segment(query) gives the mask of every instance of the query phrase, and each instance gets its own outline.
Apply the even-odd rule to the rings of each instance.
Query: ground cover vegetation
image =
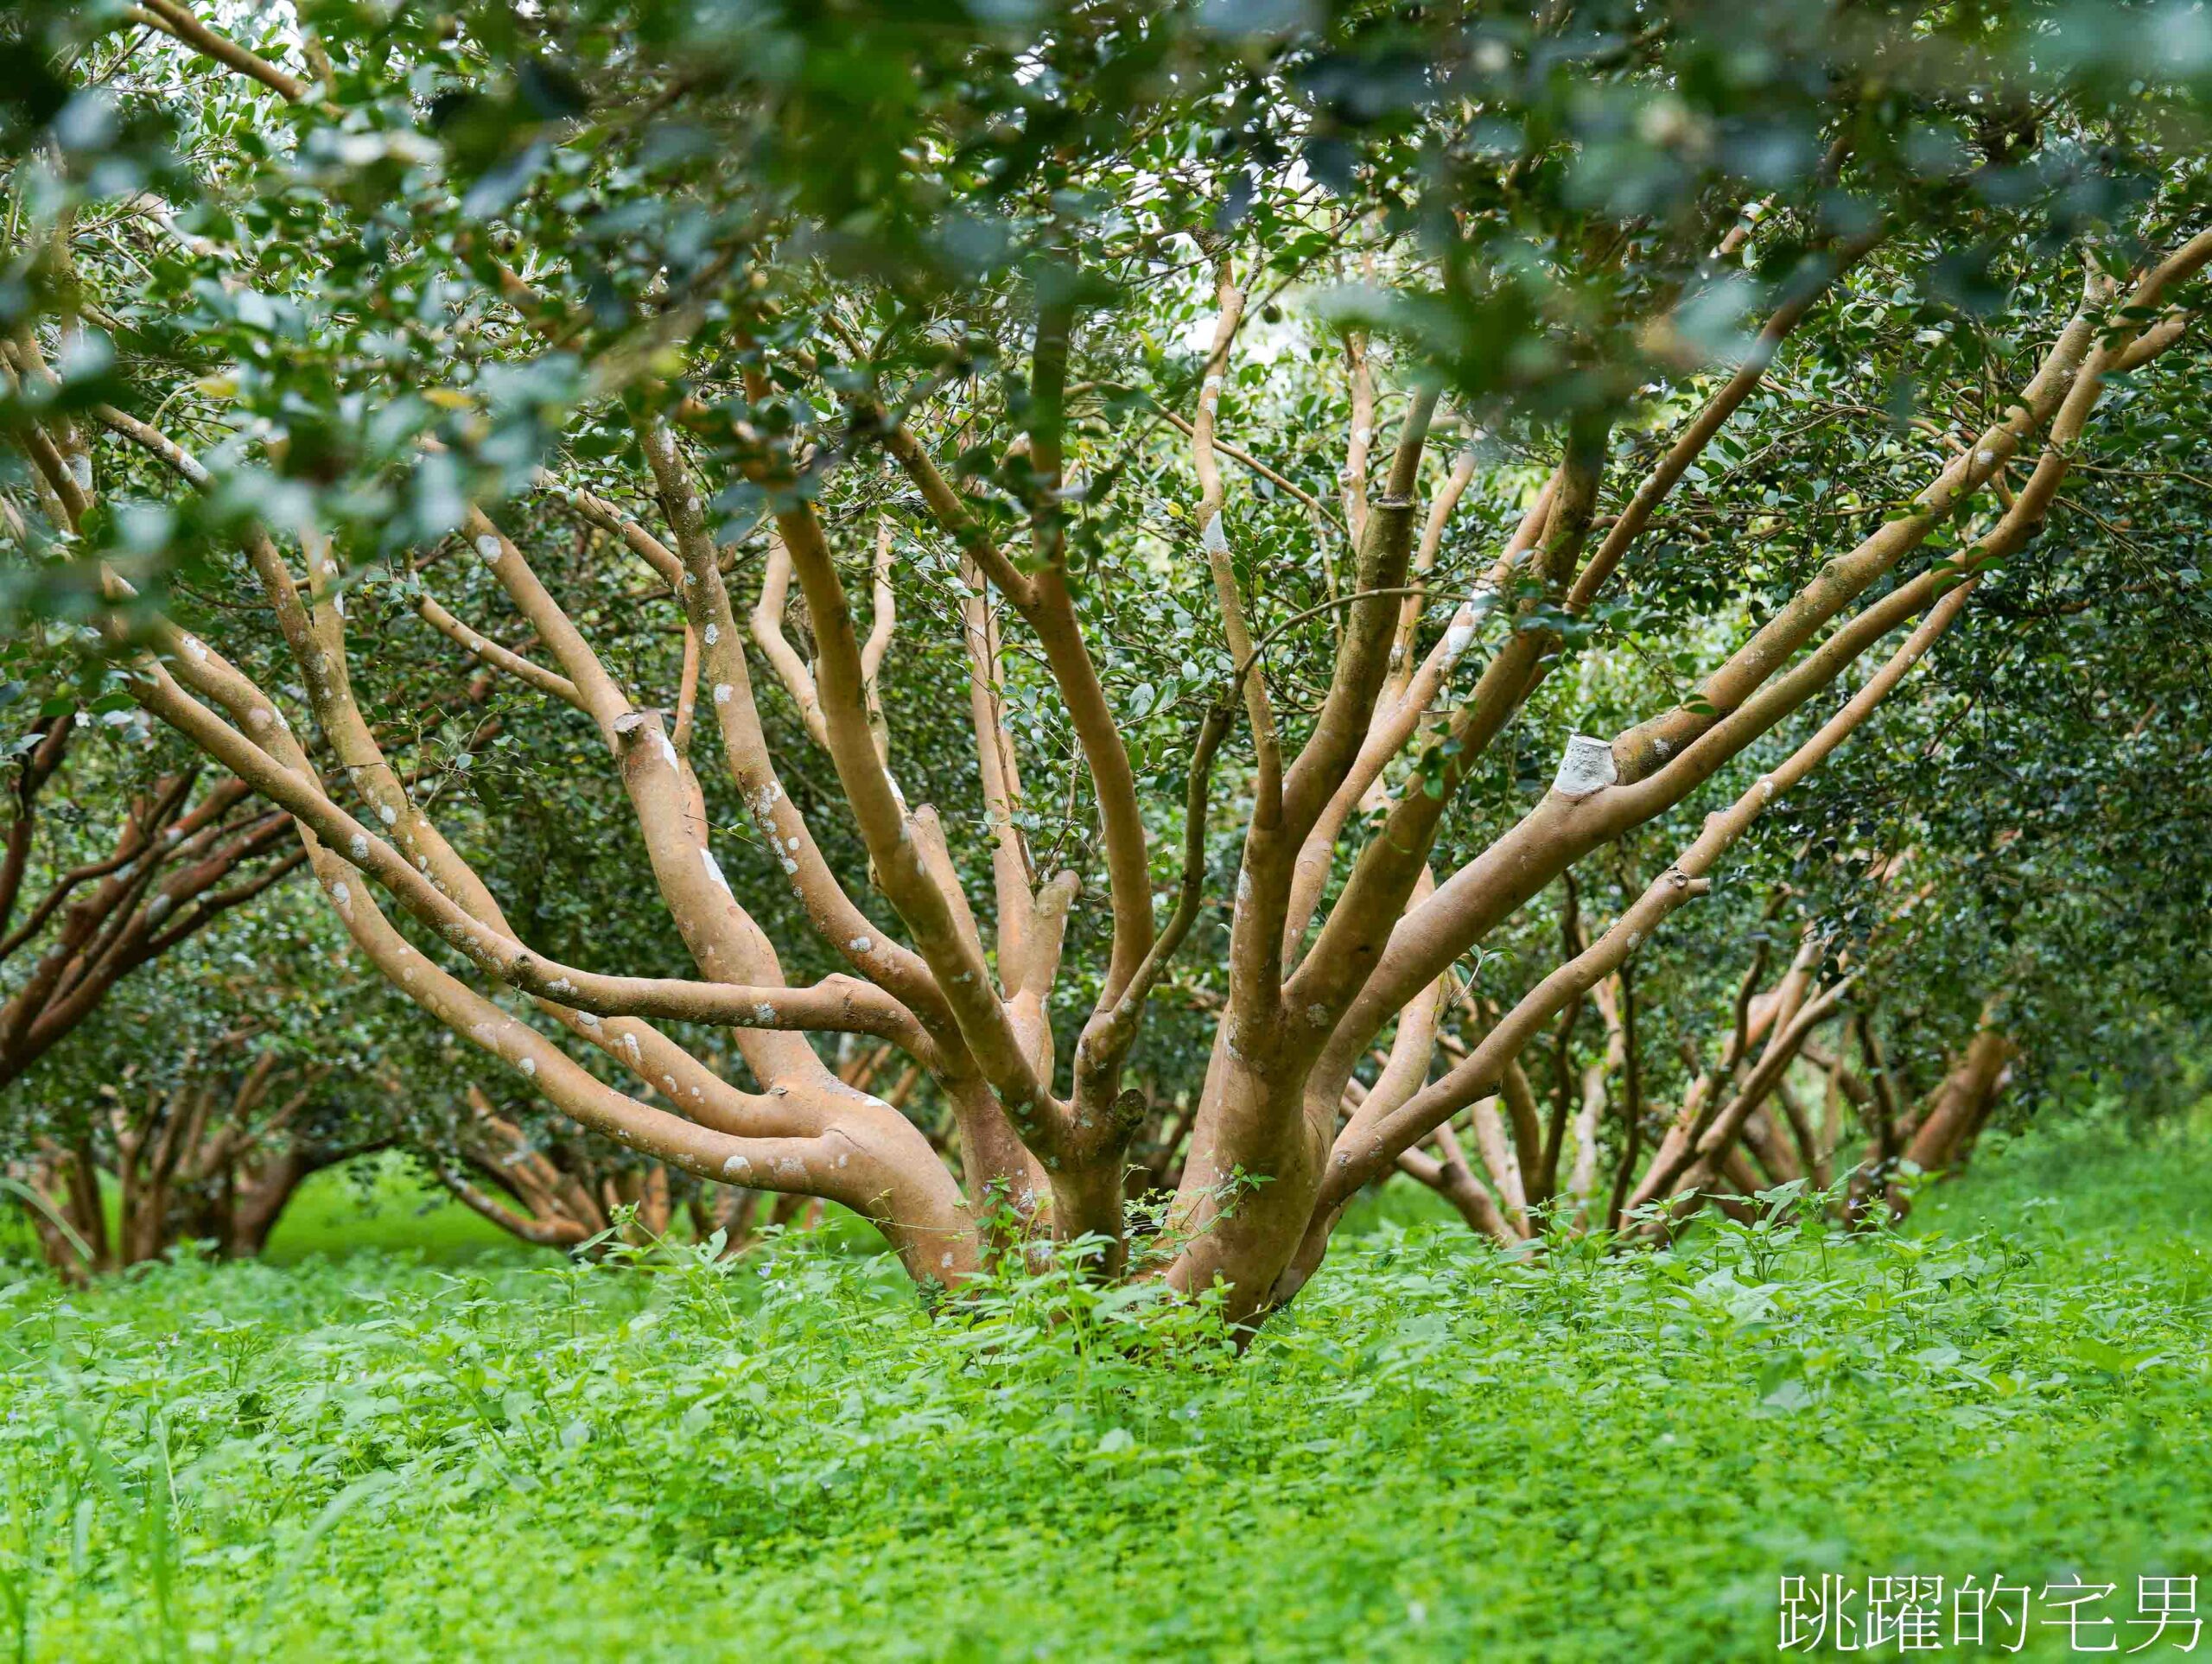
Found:
[[[2120,1583],[2107,1614],[2124,1626],[2138,1576],[2186,1572],[2212,1549],[2212,1500],[2202,1481],[2212,1282],[2204,1134],[2097,1119],[2013,1146],[1891,1234],[1846,1233],[1821,1210],[1783,1210],[1761,1231],[1721,1220],[1668,1253],[1527,1260],[1481,1244],[1433,1194],[1401,1181],[1427,1219],[1356,1233],[1344,1261],[1241,1356],[1218,1315],[1136,1303],[1083,1275],[995,1276],[954,1322],[921,1312],[890,1257],[836,1254],[797,1235],[732,1263],[682,1245],[637,1276],[545,1261],[443,1268],[384,1254],[270,1267],[186,1260],[85,1292],[45,1280],[15,1285],[0,1307],[4,1588],[10,1643],[29,1658],[707,1656],[766,1651],[798,1658],[1517,1656],[1696,1659],[1772,1656],[1777,1578],[1828,1571]],[[2068,1656],[2062,1635],[2034,1629],[2024,1656]],[[589,1585],[591,1599],[546,1601],[545,1589]]]

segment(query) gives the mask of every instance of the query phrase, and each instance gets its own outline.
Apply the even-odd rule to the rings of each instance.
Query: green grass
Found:
[[[1528,1267],[1471,1244],[1462,1231],[1378,1221],[1241,1360],[1230,1359],[1201,1317],[1120,1305],[1061,1279],[1001,1287],[960,1321],[924,1314],[885,1261],[796,1241],[724,1271],[680,1256],[652,1274],[496,1257],[454,1267],[380,1252],[272,1266],[163,1267],[88,1294],[29,1279],[0,1295],[0,1653],[54,1660],[1545,1658],[1712,1660],[1771,1654],[1779,1573],[1992,1575],[2037,1584],[2070,1570],[2123,1589],[2107,1610],[2130,1617],[2138,1572],[2212,1572],[2212,1144],[2201,1134],[2129,1134],[2109,1122],[2024,1140],[1929,1200],[1907,1235],[1864,1242],[1707,1232],[1673,1256]],[[298,1241],[361,1246],[360,1228],[335,1215]],[[2063,1632],[2048,1631],[2023,1656],[2063,1656]]]
[[[410,1257],[429,1264],[461,1265],[495,1260],[524,1263],[537,1257],[531,1248],[457,1202],[396,1153],[387,1152],[315,1173],[303,1182],[270,1235],[264,1259],[273,1266],[293,1266],[314,1255],[340,1258],[366,1253]]]
[[[369,1252],[430,1265],[486,1268],[495,1263],[543,1267],[562,1259],[555,1251],[530,1245],[480,1216],[426,1179],[418,1169],[397,1152],[385,1152],[315,1174],[305,1180],[273,1232],[264,1259],[269,1265],[292,1266],[315,1256],[340,1259]],[[822,1250],[856,1254],[888,1254],[888,1243],[867,1219],[830,1203],[812,1244]]]
[[[312,1256],[340,1257],[375,1252],[435,1264],[463,1264],[500,1260],[520,1263],[537,1257],[539,1252],[485,1220],[430,1183],[397,1152],[385,1151],[307,1177],[278,1221],[264,1256],[268,1264],[289,1267]],[[0,1256],[19,1261],[35,1255],[35,1238],[22,1210],[10,1204],[0,1211]],[[111,1241],[119,1231],[121,1197],[112,1180],[104,1174],[101,1180]]]

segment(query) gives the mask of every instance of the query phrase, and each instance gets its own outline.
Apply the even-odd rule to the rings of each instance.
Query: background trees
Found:
[[[392,1028],[393,1005],[350,967],[323,913],[280,888],[165,956],[161,974],[127,981],[13,1093],[1,1152],[13,1191],[48,1263],[73,1277],[161,1258],[182,1241],[203,1241],[225,1259],[257,1255],[300,1183],[316,1171],[405,1139],[410,1121],[421,1121],[401,1082],[414,1026]]]
[[[233,776],[206,783],[199,762],[161,745],[138,714],[111,695],[102,710],[84,710],[65,692],[49,695],[12,754],[13,812],[0,865],[0,964],[12,970],[0,1015],[0,1087],[13,1083],[96,1011],[119,979],[190,938],[229,910],[251,900],[302,863],[283,816],[272,812]],[[122,746],[84,735],[96,723],[129,734]],[[12,702],[28,691],[21,681],[8,683]]]
[[[234,41],[168,4],[133,15],[63,14],[37,41],[50,76],[20,94],[9,393],[16,605],[83,651],[87,692],[138,703],[295,822],[324,893],[361,955],[505,1083],[453,1069],[449,1102],[529,1093],[691,1183],[836,1199],[876,1220],[919,1278],[957,1282],[1019,1237],[1096,1235],[1105,1258],[1260,1313],[1298,1291],[1357,1191],[1403,1164],[1501,1235],[1559,1196],[1586,1222],[1847,1169],[1881,1194],[1916,1139],[1951,1161],[2034,1037],[2191,1019],[2177,932],[2129,932],[2150,962],[2120,1000],[2065,998],[2054,943],[2120,940],[2105,875],[2202,884],[2190,842],[2137,811],[2154,795],[2187,824],[2202,708],[2164,645],[2201,640],[2185,486],[2204,387],[2191,330],[2205,240],[2189,55],[2113,56],[2185,26],[2167,9],[1760,8],[1350,9],[1311,21],[1090,5],[1007,22],[863,8],[728,14],[651,6],[397,16],[336,4]],[[894,1048],[902,1105],[847,1078],[856,1049]],[[1173,1194],[1154,1233],[1125,1233],[1130,1171]],[[511,1193],[549,1222],[563,1183],[517,1159]]]

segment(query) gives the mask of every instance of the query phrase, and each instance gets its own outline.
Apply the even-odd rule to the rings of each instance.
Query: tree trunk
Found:
[[[261,1163],[235,1167],[226,1176],[227,1209],[221,1232],[216,1238],[221,1255],[227,1260],[257,1259],[264,1251],[272,1231],[306,1177],[357,1153],[351,1151],[321,1160],[312,1159],[297,1150],[288,1150]]]
[[[1956,1060],[1940,1087],[1934,1104],[1923,1119],[1904,1153],[1903,1160],[1926,1173],[1939,1174],[1959,1166],[2009,1078],[2016,1045],[2000,1029],[1985,1023]],[[1891,1208],[1902,1215],[1909,1205],[1909,1198],[1893,1184],[1890,1197]]]

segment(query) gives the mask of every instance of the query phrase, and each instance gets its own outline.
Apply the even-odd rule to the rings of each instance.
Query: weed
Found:
[[[1780,1573],[1945,1574],[2203,1572],[2212,1559],[2212,1488],[2200,1459],[2212,1422],[2212,1241],[2202,1137],[2119,1148],[2112,1129],[2037,1136],[1925,1196],[1904,1231],[1840,1235],[1801,1188],[1769,1191],[1743,1220],[1702,1219],[1666,1252],[1618,1252],[1557,1232],[1529,1256],[1499,1254],[1395,1194],[1243,1355],[1212,1307],[1089,1275],[1096,1242],[1005,1261],[932,1312],[890,1261],[792,1235],[731,1262],[707,1244],[611,1242],[605,1265],[477,1261],[458,1270],[378,1253],[278,1267],[182,1261],[86,1293],[35,1277],[0,1290],[0,1616],[18,1660],[989,1657],[1134,1657],[1706,1659],[1769,1655]]]

